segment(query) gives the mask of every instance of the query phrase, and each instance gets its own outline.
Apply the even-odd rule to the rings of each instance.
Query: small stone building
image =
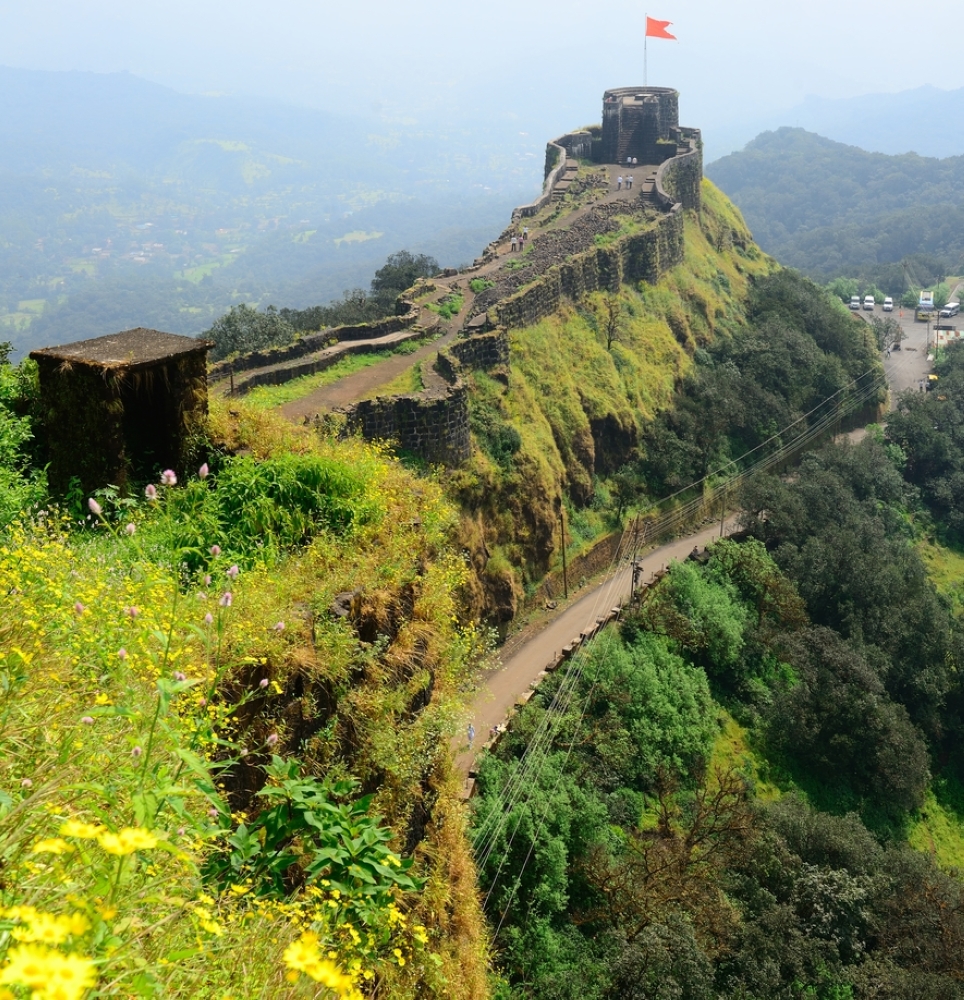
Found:
[[[199,430],[207,413],[207,353],[212,345],[209,341],[141,328],[31,352],[30,357],[38,363],[42,411],[49,451],[49,483],[54,494],[65,494],[74,478],[85,494],[110,484],[124,491],[131,480],[156,478],[159,471],[170,467],[182,475],[194,434]]]

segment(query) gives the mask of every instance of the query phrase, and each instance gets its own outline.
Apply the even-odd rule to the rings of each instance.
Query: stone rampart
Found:
[[[345,410],[347,433],[359,433],[368,440],[394,440],[400,449],[414,454],[431,463],[455,466],[468,459],[471,453],[467,390],[460,374],[466,370],[489,369],[508,364],[509,344],[507,330],[501,329],[460,340],[439,354],[433,366],[437,384],[416,395],[383,397],[362,401]]]
[[[259,386],[283,384],[297,378],[327,370],[347,356],[357,354],[374,353],[385,349],[386,345],[377,342],[367,343],[349,343],[341,350],[336,353],[310,358],[302,362],[267,368],[261,371],[257,371],[235,387],[235,394],[243,394]],[[424,329],[413,329],[408,335],[393,341],[391,347],[412,340],[416,340],[427,335]]]
[[[397,314],[372,322],[328,328],[317,333],[308,334],[291,344],[276,348],[251,352],[233,359],[220,362],[211,367],[208,376],[210,383],[222,380],[234,374],[269,366],[282,365],[320,351],[333,342],[338,343],[379,338],[413,327],[418,319],[419,311],[410,296],[427,290],[424,282],[400,298],[396,304]]]
[[[701,185],[703,173],[701,132],[697,129],[684,129],[682,133],[682,142],[689,147],[687,151],[678,154],[662,163],[657,172],[653,195],[658,205],[666,210],[671,210],[674,205],[682,205],[683,209],[701,211]]]
[[[401,450],[410,452],[431,463],[453,466],[465,461],[471,453],[467,398],[467,390],[462,380],[437,395],[424,394],[419,396],[379,397],[357,403],[347,412],[346,431],[359,433],[368,440],[395,441]]]
[[[595,291],[617,291],[621,283],[643,281],[655,283],[663,273],[683,261],[683,218],[681,206],[677,203],[643,232],[623,236],[607,247],[596,247],[571,257],[550,268],[532,284],[494,306],[492,310],[501,326],[510,328],[530,325],[557,311],[564,297],[577,301],[584,294]]]

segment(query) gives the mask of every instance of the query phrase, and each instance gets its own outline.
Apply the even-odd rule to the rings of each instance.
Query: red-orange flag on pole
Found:
[[[646,16],[646,25],[645,36],[673,40],[677,40],[676,37],[665,29],[673,23],[668,21],[659,20]]]

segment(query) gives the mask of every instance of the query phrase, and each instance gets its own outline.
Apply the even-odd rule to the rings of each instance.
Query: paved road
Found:
[[[539,630],[520,643],[510,642],[503,652],[500,666],[484,676],[469,708],[468,721],[475,727],[476,749],[486,740],[492,728],[505,720],[510,710],[522,694],[530,688],[548,663],[582,631],[594,627],[597,619],[628,598],[631,584],[632,570],[628,553],[601,583],[595,583],[576,596]],[[684,559],[696,546],[702,548],[720,536],[720,523],[716,523],[643,554],[640,582],[649,582],[655,573],[668,566],[671,561]],[[466,750],[464,737],[456,764],[463,774],[467,773],[476,755]],[[735,528],[735,519],[730,518],[724,526],[726,534]]]

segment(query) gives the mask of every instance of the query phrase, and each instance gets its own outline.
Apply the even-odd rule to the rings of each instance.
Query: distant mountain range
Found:
[[[782,128],[761,134],[743,149],[707,165],[706,174],[738,205],[761,247],[781,261],[824,281],[837,275],[875,277],[888,272],[887,284],[900,283],[900,269],[893,265],[911,255],[935,257],[933,271],[957,274],[964,272],[964,155],[939,159],[910,154],[890,155],[869,152],[796,128]]]
[[[945,157],[964,154],[964,88],[947,91],[930,86],[891,94],[871,94],[853,98],[833,99],[809,97],[799,105],[783,112],[715,126],[704,122],[704,135],[708,159],[714,159],[739,149],[759,133],[785,127],[798,127],[869,151],[896,154],[913,151],[922,156]]]
[[[185,95],[127,74],[54,73],[0,68],[0,340],[12,340],[20,351],[45,343],[77,339],[139,324],[181,333],[198,333],[236,301],[303,307],[326,302],[352,286],[364,286],[389,254],[403,248],[436,256],[446,266],[470,261],[503,225],[512,206],[536,194],[542,177],[544,137],[510,136],[458,121],[427,128],[360,115],[353,117],[247,99]]]

